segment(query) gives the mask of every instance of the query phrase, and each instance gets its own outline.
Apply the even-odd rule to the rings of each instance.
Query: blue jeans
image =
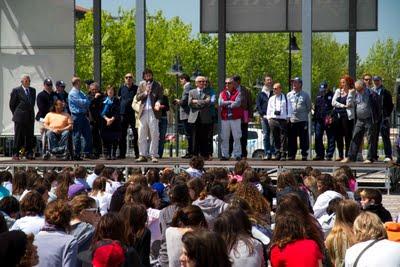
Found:
[[[324,120],[320,119],[317,119],[314,124],[315,130],[315,145],[316,157],[323,158],[325,157],[325,151],[323,141],[324,130],[326,132],[328,144],[327,143],[326,156],[328,158],[332,158],[335,150],[335,136],[333,132],[333,125],[330,127],[326,127],[324,123]]]
[[[84,140],[84,152],[87,156],[88,155],[92,153],[92,138],[90,125],[89,121],[86,117],[85,115],[76,115],[72,114],[73,124],[73,135],[74,153],[76,157],[80,157],[81,153],[81,136],[83,136]]]
[[[67,146],[70,132],[67,130],[59,134],[54,133],[54,132],[50,130],[46,132],[46,135],[49,141],[49,145],[50,151],[53,154],[62,154],[66,152],[67,150]]]
[[[165,137],[167,130],[168,125],[168,121],[166,117],[161,117],[159,121],[159,137],[158,154],[160,158],[162,158],[164,149]]]
[[[267,119],[263,118],[261,122],[263,135],[263,139],[264,151],[265,155],[268,155],[275,154],[275,149],[273,145],[271,145],[270,128],[269,124]]]

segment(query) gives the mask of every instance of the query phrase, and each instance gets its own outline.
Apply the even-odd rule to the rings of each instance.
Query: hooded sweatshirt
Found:
[[[323,215],[328,214],[326,213],[326,209],[328,206],[329,202],[333,199],[338,198],[342,199],[345,197],[336,191],[328,190],[319,195],[313,207],[314,215],[315,218],[317,219],[321,217]]]
[[[209,228],[212,229],[212,228],[214,221],[218,216],[220,214],[227,209],[229,205],[225,202],[211,195],[209,195],[204,199],[198,199],[191,204],[198,206],[199,207],[200,207],[203,212]]]

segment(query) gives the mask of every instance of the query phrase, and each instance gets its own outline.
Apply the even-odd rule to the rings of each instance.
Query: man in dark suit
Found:
[[[188,146],[187,153],[181,158],[191,158],[193,154],[193,150],[192,133],[191,124],[188,123],[188,118],[190,111],[190,109],[188,103],[189,96],[189,92],[192,88],[189,76],[186,74],[182,74],[179,78],[180,82],[183,87],[183,90],[181,99],[176,99],[174,100],[174,104],[179,106],[179,111],[180,119],[183,123],[185,129],[186,135],[188,142]]]
[[[35,146],[34,127],[34,108],[36,100],[36,92],[35,88],[30,87],[30,75],[24,74],[21,78],[21,86],[17,87],[12,90],[9,105],[13,116],[12,120],[14,121],[14,151],[13,160],[20,160],[20,155],[19,155],[21,148],[25,148],[26,156],[27,159],[34,159],[33,150]]]
[[[212,118],[211,113],[209,108],[211,100],[211,96],[204,91],[206,84],[206,78],[203,76],[197,76],[195,82],[197,88],[190,90],[188,103],[189,101],[190,112],[188,118],[188,123],[192,124],[193,155],[195,156],[200,155],[206,159],[210,156],[209,151],[207,144],[207,139],[208,133],[211,129],[212,122]]]
[[[140,162],[146,162],[148,154],[151,158],[152,162],[158,162],[159,126],[159,120],[161,117],[162,113],[160,109],[161,104],[160,102],[163,97],[163,88],[161,84],[153,79],[153,72],[149,69],[145,69],[143,72],[143,80],[139,85],[136,97],[137,101],[141,102],[138,114],[139,123],[138,134],[139,151],[140,157],[135,161]],[[150,137],[150,148],[148,152],[148,137]]]
[[[134,84],[134,79],[132,73],[127,73],[124,78],[125,80],[124,85],[121,86],[118,92],[118,96],[120,99],[120,104],[121,126],[121,134],[119,142],[119,148],[120,152],[118,158],[123,159],[126,157],[127,145],[127,132],[130,125],[133,135],[133,143],[135,158],[139,158],[138,137],[138,132],[136,127],[135,114],[132,108],[132,102],[137,92],[138,86]]]

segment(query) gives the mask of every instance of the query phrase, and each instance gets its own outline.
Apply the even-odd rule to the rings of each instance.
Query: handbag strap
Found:
[[[380,241],[384,239],[377,239],[375,240],[365,247],[360,253],[356,259],[356,261],[354,263],[353,267],[356,267],[358,263],[358,262],[361,257],[366,251],[367,250],[375,244]]]

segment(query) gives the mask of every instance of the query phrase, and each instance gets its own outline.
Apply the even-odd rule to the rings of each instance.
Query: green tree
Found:
[[[369,73],[373,75],[378,75],[382,77],[384,85],[388,90],[393,91],[396,78],[400,73],[400,41],[395,42],[392,38],[389,38],[385,41],[381,41],[379,40],[370,48],[369,53],[365,60],[361,63],[360,68],[360,74],[365,73]]]

